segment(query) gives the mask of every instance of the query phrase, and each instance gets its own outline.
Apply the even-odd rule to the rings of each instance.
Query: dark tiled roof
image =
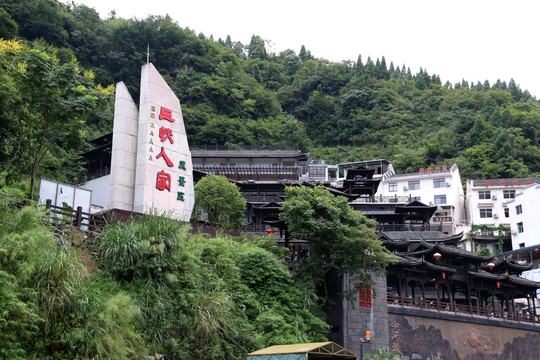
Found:
[[[533,281],[531,280],[516,276],[511,275],[507,275],[507,279],[511,282],[518,285],[531,287],[534,288],[540,288],[540,282]]]
[[[534,264],[530,263],[526,263],[522,264],[518,263],[515,259],[509,257],[505,258],[501,257],[496,257],[498,258],[494,258],[492,262],[495,266],[495,268],[499,267],[504,268],[509,268],[522,271],[528,270],[532,268]],[[487,264],[483,264],[481,268],[487,268]]]
[[[436,244],[431,244],[423,241],[421,245],[426,249],[409,253],[408,255],[415,256],[419,256],[432,253],[437,251],[451,255],[470,258],[486,262],[492,260],[493,256],[484,256],[473,253],[463,249],[457,248],[456,246]]]
[[[454,268],[452,268],[435,264],[427,261],[423,260],[423,265],[431,269],[436,270],[452,273],[455,273],[457,270]]]
[[[443,241],[460,240],[464,233],[460,233],[455,235],[447,235],[440,231],[390,231],[388,232],[384,232],[385,236],[392,240],[397,240],[420,241]]]
[[[405,265],[414,266],[419,265],[423,262],[422,261],[421,259],[413,258],[405,256],[396,255],[393,256],[398,260],[398,265]]]
[[[420,267],[423,266],[428,268],[432,270],[435,270],[443,272],[454,273],[457,271],[455,268],[448,267],[435,264],[422,259],[406,256],[394,255],[398,261],[398,265],[412,266],[416,266]]]
[[[396,246],[404,246],[408,244],[409,243],[409,239],[393,239],[387,236],[387,233],[379,233],[378,236],[379,238],[383,243],[384,244]]]
[[[473,276],[487,279],[496,280],[501,280],[505,279],[505,275],[499,275],[487,272],[482,270],[477,270],[479,271],[469,271],[468,273]]]

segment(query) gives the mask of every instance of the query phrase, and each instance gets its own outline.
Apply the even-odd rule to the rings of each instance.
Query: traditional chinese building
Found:
[[[231,149],[225,146],[218,146],[203,145],[199,146],[194,146],[191,150],[194,169],[209,174],[225,175],[228,179],[235,181],[244,181],[267,182],[286,180],[299,180],[307,178],[309,154],[293,148],[261,147],[247,147],[243,149]]]
[[[465,227],[467,221],[465,212],[463,187],[458,167],[455,164],[450,167],[445,166],[430,168],[420,168],[418,173],[397,174],[390,172],[384,175],[376,196],[375,200],[379,202],[401,202],[415,200],[420,201],[431,206],[435,206],[435,212],[429,221],[434,225],[440,225],[444,233],[453,234],[463,232],[467,230]]]
[[[88,181],[81,186],[92,191],[92,206],[103,211],[114,211],[144,213],[150,212],[165,213],[186,221],[190,219],[194,201],[193,178],[193,168],[179,100],[152,64],[142,66],[139,108],[134,102],[126,86],[121,81],[116,87],[115,109],[113,131],[111,135],[106,135],[94,141],[98,147],[84,154],[88,160]]]

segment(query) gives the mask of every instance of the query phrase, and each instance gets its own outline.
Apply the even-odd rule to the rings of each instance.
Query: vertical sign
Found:
[[[142,68],[141,87],[141,96],[139,116],[139,131],[134,212],[147,212],[154,211],[167,214],[186,221],[190,219],[193,206],[194,196],[191,157],[187,140],[180,104],[177,98],[161,76],[151,63]]]

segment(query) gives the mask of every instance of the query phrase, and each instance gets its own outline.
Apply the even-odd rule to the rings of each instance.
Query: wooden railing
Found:
[[[82,211],[82,207],[78,207],[75,210],[70,208],[52,205],[52,202],[49,198],[46,202],[46,207],[50,210],[51,220],[54,224],[63,225],[71,225],[83,231],[96,231],[102,228],[106,223],[105,219],[100,216],[96,216],[90,213],[84,212]]]
[[[466,315],[482,317],[490,319],[500,319],[509,320],[531,324],[535,326],[540,326],[540,315],[521,310],[513,312],[507,312],[502,309],[495,311],[487,307],[478,307],[471,304],[467,305],[463,304],[444,302],[437,300],[427,300],[420,298],[412,298],[403,296],[388,294],[387,299],[389,306],[413,308],[417,310],[428,311],[444,312],[457,315]]]
[[[442,223],[432,224],[428,223],[424,225],[419,224],[404,223],[406,224],[378,224],[375,229],[378,231],[442,231]]]

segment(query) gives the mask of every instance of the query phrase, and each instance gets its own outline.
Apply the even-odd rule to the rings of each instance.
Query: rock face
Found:
[[[435,360],[525,360],[540,359],[540,328],[538,332],[525,329],[513,328],[506,326],[468,323],[448,320],[424,318],[406,315],[390,314],[388,328],[390,340],[390,348],[396,352],[402,354],[402,359]]]

